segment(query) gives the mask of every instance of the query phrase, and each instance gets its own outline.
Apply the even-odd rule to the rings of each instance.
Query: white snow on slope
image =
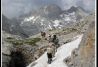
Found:
[[[23,19],[25,20],[23,21],[30,21],[34,19],[34,16],[31,17]]]
[[[55,55],[55,58],[54,58],[52,63],[51,64],[47,64],[47,59],[48,61],[46,51],[38,60],[34,61],[38,63],[34,66],[32,66],[34,62],[33,62],[28,66],[26,67],[67,67],[67,66],[63,61],[66,57],[70,56],[73,49],[78,48],[78,47],[83,35],[79,35],[77,36],[78,38],[77,39],[69,43],[65,44],[58,48],[58,49]]]
[[[53,22],[55,27],[59,26],[59,22],[60,24],[59,20],[56,20]]]

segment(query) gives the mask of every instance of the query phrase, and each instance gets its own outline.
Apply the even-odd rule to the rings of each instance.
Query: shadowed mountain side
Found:
[[[24,38],[27,37],[29,36],[25,33],[16,20],[14,21],[9,19],[3,15],[2,16],[2,30],[3,30],[11,34],[19,35]]]

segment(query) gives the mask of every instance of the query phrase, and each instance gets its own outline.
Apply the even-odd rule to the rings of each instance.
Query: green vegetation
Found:
[[[49,31],[52,31],[50,28]]]
[[[15,38],[9,37],[6,38],[9,39],[13,39]]]
[[[32,45],[32,46],[37,44],[35,43],[38,42],[42,39],[40,38],[32,38],[20,40],[13,39],[15,38],[8,37],[7,39],[6,37],[6,41],[11,43],[15,45],[21,45],[25,44]]]
[[[36,41],[37,42],[41,40],[41,38],[32,38],[24,40],[24,43],[31,45],[36,45]]]
[[[66,34],[77,31],[77,29],[73,28],[65,28],[67,29],[63,29],[63,32]]]
[[[12,44],[17,45],[23,45],[23,41],[21,40],[15,40],[11,42]]]

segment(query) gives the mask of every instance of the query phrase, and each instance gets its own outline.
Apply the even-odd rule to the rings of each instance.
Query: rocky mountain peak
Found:
[[[38,14],[45,17],[52,18],[50,17],[54,18],[59,16],[62,11],[60,7],[54,4],[50,4],[52,5],[47,5],[43,7],[42,7],[38,10]]]
[[[71,12],[75,12],[79,9],[77,7],[73,6],[71,8],[67,10],[67,11],[71,13]]]

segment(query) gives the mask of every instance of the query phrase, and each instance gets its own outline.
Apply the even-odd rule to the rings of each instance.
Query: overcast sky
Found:
[[[41,7],[42,6],[48,4],[56,4],[62,8],[64,10],[69,8],[74,5],[75,6],[80,6],[87,10],[94,10],[95,8],[94,9],[95,5],[95,0],[2,0],[2,13],[6,16],[10,18],[15,17],[16,17],[25,13],[27,13],[32,10],[34,10]]]

